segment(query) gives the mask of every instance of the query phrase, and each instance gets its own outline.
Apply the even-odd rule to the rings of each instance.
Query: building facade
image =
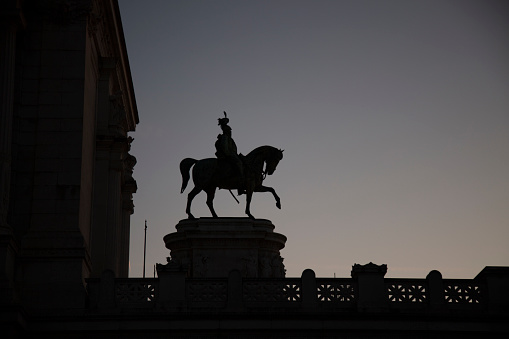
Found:
[[[99,276],[105,269],[110,270],[118,277],[127,277],[129,249],[129,220],[133,210],[132,196],[137,186],[132,174],[136,159],[129,152],[132,139],[127,133],[134,131],[139,120],[117,1],[6,0],[1,2],[0,51],[0,136],[0,273],[1,303],[25,309],[64,309],[83,308],[86,301],[86,279]],[[56,298],[63,293],[66,298]]]

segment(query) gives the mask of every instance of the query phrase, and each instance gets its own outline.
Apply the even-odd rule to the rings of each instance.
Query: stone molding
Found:
[[[117,22],[121,22],[118,6],[110,1],[93,0],[92,7],[88,19],[88,34],[93,39],[94,43],[102,58],[109,58],[116,59],[115,66],[111,70],[116,83],[114,88],[113,95],[121,95],[123,109],[125,112],[125,126],[126,132],[134,131],[139,120],[128,57],[126,48],[124,35],[122,30],[115,26]]]

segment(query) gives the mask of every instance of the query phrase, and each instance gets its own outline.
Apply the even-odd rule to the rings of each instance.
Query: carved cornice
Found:
[[[92,40],[100,56],[105,57],[115,57],[115,49],[112,45],[111,33],[113,25],[108,22],[111,21],[111,15],[108,14],[109,6],[110,1],[98,0],[94,0],[92,4],[90,12],[88,16],[87,25],[87,31],[89,36]]]
[[[122,93],[123,106],[125,120],[123,128],[124,132],[134,131],[136,126],[139,121],[137,108],[125,41],[118,4],[114,1],[94,0],[91,11],[88,17],[88,33],[90,37],[95,45],[100,57],[113,58],[118,60],[115,66],[113,89]]]

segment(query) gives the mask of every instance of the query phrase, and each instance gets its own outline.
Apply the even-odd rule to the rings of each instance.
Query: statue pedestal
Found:
[[[185,271],[189,277],[227,277],[230,271],[236,269],[240,271],[243,277],[285,277],[285,271],[280,251],[285,245],[286,237],[273,231],[275,227],[271,221],[263,219],[235,218],[202,218],[191,220],[181,220],[176,226],[177,232],[168,234],[163,238],[165,245],[170,251],[171,259],[167,265],[160,265],[157,269],[167,269]]]

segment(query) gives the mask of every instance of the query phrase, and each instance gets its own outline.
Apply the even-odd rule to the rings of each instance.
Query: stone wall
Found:
[[[27,309],[81,309],[86,301],[85,279],[99,275],[105,269],[111,270],[119,277],[128,277],[129,218],[133,211],[132,195],[137,189],[132,174],[135,158],[128,153],[132,139],[127,134],[133,131],[139,121],[117,1],[90,0],[60,1],[54,0],[28,1],[6,0],[0,6],[1,21],[0,30],[1,107],[0,142],[0,287],[2,300]]]

